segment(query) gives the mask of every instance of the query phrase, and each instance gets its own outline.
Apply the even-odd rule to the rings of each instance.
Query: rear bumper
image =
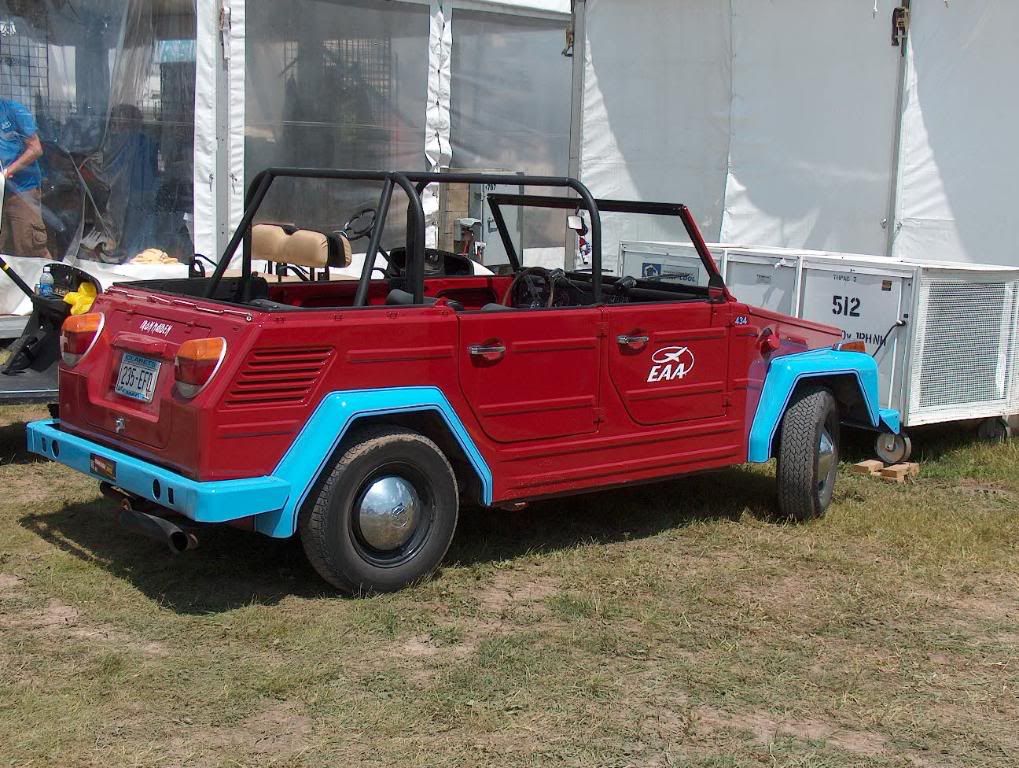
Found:
[[[27,425],[28,449],[33,452],[159,505],[200,523],[220,523],[283,509],[290,494],[290,484],[278,478],[269,476],[220,481],[199,482],[145,461],[61,430],[58,420],[42,420]],[[115,464],[115,478],[93,472],[94,457]]]

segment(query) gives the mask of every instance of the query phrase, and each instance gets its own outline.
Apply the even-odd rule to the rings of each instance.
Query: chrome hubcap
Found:
[[[407,543],[415,532],[421,513],[421,500],[413,485],[402,477],[386,476],[375,480],[363,495],[357,509],[357,524],[365,544],[378,551],[389,551],[397,549]]]
[[[829,477],[835,462],[835,448],[833,440],[826,430],[822,430],[819,441],[817,465],[818,471],[818,480],[819,488],[823,489],[829,481]]]

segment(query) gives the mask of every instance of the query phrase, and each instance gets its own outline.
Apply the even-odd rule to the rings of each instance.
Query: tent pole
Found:
[[[579,180],[581,173],[582,134],[584,118],[584,92],[586,49],[586,0],[573,0],[572,27],[573,31],[571,118],[568,176]],[[575,271],[577,267],[576,260],[576,234],[568,230],[565,240],[564,268],[568,271]]]
[[[910,62],[908,25],[907,30],[901,41],[901,54],[899,58],[897,88],[895,110],[895,126],[893,139],[890,186],[887,212],[884,224],[886,232],[886,256],[890,258],[894,256],[894,247],[899,228],[901,177],[901,162],[906,86]],[[911,0],[902,0],[901,7],[910,13]]]

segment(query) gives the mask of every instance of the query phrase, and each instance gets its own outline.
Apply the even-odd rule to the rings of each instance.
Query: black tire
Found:
[[[777,471],[778,501],[781,514],[791,520],[802,521],[822,516],[831,502],[837,473],[839,453],[839,421],[837,404],[830,390],[819,387],[802,387],[794,396],[782,419]],[[822,450],[825,439],[830,443],[832,451]]]
[[[328,582],[343,592],[358,595],[392,592],[430,576],[438,567],[452,542],[458,519],[458,487],[451,465],[437,445],[417,432],[377,425],[354,432],[340,448],[339,455],[305,505],[299,519],[299,533],[305,553],[315,570]],[[378,495],[396,487],[404,496]],[[407,535],[407,540],[395,545],[392,538]]]

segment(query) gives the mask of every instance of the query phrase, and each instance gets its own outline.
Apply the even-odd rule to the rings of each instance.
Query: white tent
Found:
[[[689,203],[710,240],[751,245],[817,249],[927,259],[1019,265],[1019,218],[1010,214],[1012,185],[1019,174],[1019,154],[1012,139],[1019,124],[1019,103],[1008,94],[1019,65],[1019,4],[1009,0],[913,1],[904,48],[892,45],[893,11],[909,2],[880,0],[577,0],[577,23],[585,51],[576,71],[582,127],[575,139],[573,169],[600,196],[676,200]],[[607,222],[606,248],[621,239],[671,239],[681,234],[668,226],[616,220]]]
[[[241,216],[246,182],[268,165],[424,170],[442,166],[516,170],[564,175],[568,170],[572,63],[563,54],[571,0],[292,0],[286,4],[237,0],[81,0],[71,15],[61,0],[28,3],[0,0],[6,47],[22,46],[0,64],[0,79],[7,93],[36,111],[55,189],[74,185],[87,164],[101,183],[55,199],[44,212],[50,234],[60,233],[53,257],[74,261],[91,231],[100,233],[104,248],[90,247],[98,259],[121,260],[152,246],[186,262],[194,251],[216,259]],[[331,227],[379,192],[357,187],[345,192],[312,189],[292,194],[270,213],[281,217],[328,216]],[[105,280],[188,272],[186,265],[111,267],[85,259],[81,265]],[[24,312],[28,305],[11,281],[0,280],[0,313]]]
[[[309,13],[308,26],[358,24],[366,28],[366,35],[384,37],[401,50],[393,55],[406,72],[420,72],[421,91],[406,89],[394,99],[405,131],[390,143],[387,164],[402,167],[526,164],[528,170],[567,172],[570,63],[548,57],[562,48],[570,12],[570,0],[407,0],[384,4],[347,0],[333,3],[271,4],[291,15]],[[267,23],[254,28],[252,14],[266,15],[269,4],[246,4],[245,0],[198,0],[194,189],[195,193],[195,251],[207,254],[220,254],[243,209],[244,180],[261,168],[244,165],[260,166],[278,158],[270,146],[279,140],[287,119],[283,116],[286,85],[281,75],[287,66],[283,42],[267,40]],[[499,150],[490,139],[494,132],[514,133],[519,146]],[[561,160],[541,160],[550,139],[561,138]],[[253,150],[247,140],[265,134],[268,151]],[[312,156],[306,165],[335,165],[334,158]],[[544,115],[557,110],[549,101],[560,99],[559,117],[551,122]],[[516,107],[530,99],[534,111],[521,115]],[[540,148],[522,159],[528,141]],[[472,82],[482,72],[489,82]],[[458,138],[462,157],[454,158]],[[481,90],[480,99],[467,96]],[[456,59],[464,63],[454,72]],[[460,126],[460,136],[451,135]]]

